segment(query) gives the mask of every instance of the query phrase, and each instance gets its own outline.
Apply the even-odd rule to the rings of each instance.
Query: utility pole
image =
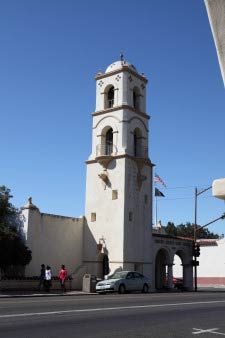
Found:
[[[195,200],[194,217],[194,251],[193,249],[194,253],[194,278],[195,292],[197,292],[197,259],[195,251],[196,243],[196,236],[197,220],[197,197],[198,195],[197,188],[195,188]]]

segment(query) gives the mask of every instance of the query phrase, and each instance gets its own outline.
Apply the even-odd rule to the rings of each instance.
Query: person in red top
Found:
[[[61,269],[59,272],[59,278],[61,287],[63,292],[66,292],[65,283],[66,280],[68,275],[67,269],[66,269],[64,264],[63,266],[62,264]]]

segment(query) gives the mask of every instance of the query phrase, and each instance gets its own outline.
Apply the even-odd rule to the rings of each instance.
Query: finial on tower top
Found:
[[[40,211],[39,210],[32,202],[32,197],[29,197],[28,200],[27,204],[25,205],[21,208],[22,210],[27,209],[36,210]]]
[[[120,56],[120,60],[123,61],[124,61],[124,55],[121,51]]]

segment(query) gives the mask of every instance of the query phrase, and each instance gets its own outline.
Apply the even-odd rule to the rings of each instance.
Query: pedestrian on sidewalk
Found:
[[[51,270],[50,266],[47,265],[45,272],[45,288],[46,292],[49,292],[50,291],[51,283],[52,273],[51,275]]]
[[[62,292],[66,292],[66,289],[65,284],[68,274],[68,272],[66,268],[65,269],[65,265],[61,265],[61,268],[59,272],[59,278],[62,291]]]
[[[44,288],[45,278],[45,265],[43,264],[42,263],[41,268],[39,280],[39,283],[38,288],[40,292],[41,288]]]

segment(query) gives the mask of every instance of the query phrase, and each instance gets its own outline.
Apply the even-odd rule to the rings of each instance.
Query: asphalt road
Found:
[[[101,295],[69,296],[9,298],[0,299],[0,338],[57,338],[96,337],[100,338],[117,337],[136,337],[140,338],[145,337],[157,338],[166,337],[212,337],[225,336],[225,292],[200,292],[196,293],[169,293],[110,295]]]

